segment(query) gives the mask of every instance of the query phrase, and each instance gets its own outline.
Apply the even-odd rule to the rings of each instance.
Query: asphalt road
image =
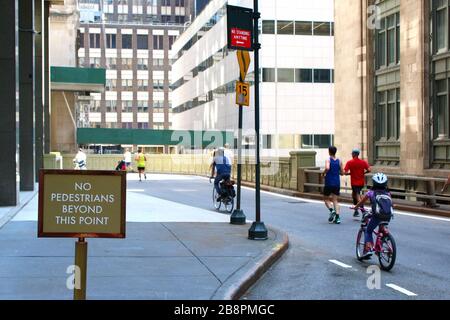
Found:
[[[397,245],[397,263],[390,272],[377,271],[378,260],[375,258],[363,264],[355,259],[355,244],[356,234],[359,228],[359,222],[352,217],[352,211],[346,207],[341,208],[341,225],[328,224],[328,211],[321,202],[289,197],[262,192],[261,197],[261,216],[264,223],[289,233],[290,247],[281,259],[244,295],[243,299],[287,299],[384,299],[388,300],[405,299],[450,299],[450,219],[422,216],[398,211],[390,225],[390,231],[394,235]],[[137,192],[143,192],[162,199],[173,201],[204,209],[214,210],[212,206],[212,186],[206,178],[185,176],[149,175],[147,181],[128,181],[128,188]],[[243,187],[242,198],[242,208],[248,220],[254,220],[255,214],[254,190]],[[368,281],[372,288],[368,288]]]

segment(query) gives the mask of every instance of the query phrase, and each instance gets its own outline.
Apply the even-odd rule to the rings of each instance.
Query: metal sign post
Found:
[[[238,128],[238,152],[237,175],[237,199],[236,208],[233,212],[230,218],[230,224],[242,225],[246,223],[246,217],[241,207],[241,191],[242,169],[242,138],[243,116],[243,107],[242,103],[236,103],[239,105]],[[240,68],[240,82],[242,83],[245,79],[248,69],[250,62],[250,57],[248,52],[239,50],[237,52],[237,56]],[[249,94],[249,89],[248,92],[247,97]],[[238,98],[238,93],[236,93],[236,94]]]
[[[75,273],[79,278],[79,289],[76,285],[74,288],[74,300],[86,300],[86,293],[87,285],[86,287],[87,279],[87,254],[88,244],[84,238],[80,238],[75,244],[75,264],[78,268],[78,271],[76,268]],[[79,274],[77,275],[77,271]]]
[[[261,219],[260,204],[260,133],[259,96],[259,52],[260,46],[258,34],[259,33],[258,26],[258,21],[260,17],[260,13],[258,11],[258,0],[254,0],[254,11],[253,15],[254,41],[253,45],[254,51],[254,61],[255,83],[254,87],[255,89],[255,123],[256,145],[256,168],[255,176],[256,206],[256,210],[255,214],[256,220],[249,229],[248,238],[254,240],[264,240],[268,239],[268,231]]]

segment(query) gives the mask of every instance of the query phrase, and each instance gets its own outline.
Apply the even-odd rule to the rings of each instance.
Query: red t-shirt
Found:
[[[369,165],[366,160],[362,160],[358,158],[354,158],[354,159],[348,161],[345,166],[344,171],[346,172],[350,171],[351,181],[351,185],[360,187],[364,186],[365,182],[364,176],[365,170],[369,170]]]

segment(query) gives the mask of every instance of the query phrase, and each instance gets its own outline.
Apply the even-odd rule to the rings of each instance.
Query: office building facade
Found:
[[[325,150],[333,141],[334,126],[333,85],[334,68],[333,45],[333,0],[303,1],[286,0],[274,1],[259,1],[261,16],[260,40],[262,47],[260,51],[261,83],[261,127],[263,155],[286,156],[290,151],[302,149],[317,150],[320,158],[325,155]],[[235,102],[235,81],[239,79],[239,67],[235,51],[227,49],[226,22],[226,4],[235,5],[252,8],[254,1],[239,1],[211,0],[188,28],[175,43],[172,51],[175,62],[172,69],[173,89],[172,101],[173,107],[173,127],[177,129],[229,130],[236,131],[238,124],[238,109]],[[250,107],[244,107],[243,125],[245,138],[244,143],[254,147],[254,137],[251,133],[254,127],[254,97],[251,89]],[[251,63],[246,80],[253,86],[254,79],[253,54],[251,52]]]
[[[90,104],[88,119],[83,126],[95,128],[171,129],[172,118],[171,85],[171,65],[170,52],[175,41],[192,17],[194,8],[192,0],[106,0],[100,1],[80,0],[80,22],[78,47],[78,66],[83,67],[101,67],[107,69],[106,89],[104,93],[92,94],[93,100]],[[162,152],[162,145],[153,149]]]

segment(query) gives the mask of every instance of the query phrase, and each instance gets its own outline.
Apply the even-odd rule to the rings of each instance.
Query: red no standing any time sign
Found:
[[[237,28],[232,28],[231,31],[231,46],[242,47],[247,49],[251,49],[251,31],[249,30],[244,30]]]

